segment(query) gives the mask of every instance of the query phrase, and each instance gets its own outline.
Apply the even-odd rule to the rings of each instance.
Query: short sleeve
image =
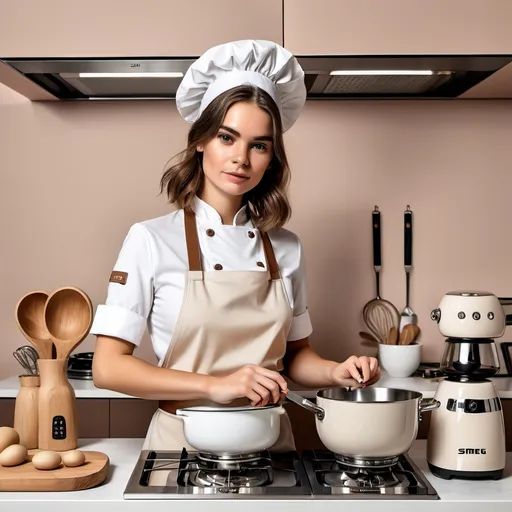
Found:
[[[293,315],[291,327],[287,339],[288,342],[299,340],[310,336],[313,330],[308,309],[308,301],[307,278],[306,262],[302,245],[300,240],[297,236],[298,254],[298,265],[291,275],[293,294]]]
[[[113,274],[124,277],[117,281],[109,280],[106,303],[98,306],[90,332],[92,334],[116,337],[127,341],[135,345],[139,345],[144,334],[148,317],[152,307],[153,297],[154,272],[149,235],[145,227],[140,224],[134,224],[130,229],[124,241],[113,270]]]

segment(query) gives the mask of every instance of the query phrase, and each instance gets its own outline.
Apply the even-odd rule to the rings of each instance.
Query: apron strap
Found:
[[[201,264],[199,243],[196,224],[195,215],[192,211],[185,210],[184,214],[186,243],[188,256],[189,271],[202,271]]]
[[[200,249],[197,231],[195,215],[192,211],[185,210],[184,214],[186,242],[188,257],[189,271],[202,271],[200,253]],[[267,262],[267,267],[270,273],[270,278],[273,280],[280,279],[279,269],[271,242],[267,233],[262,231],[261,234],[265,255]]]
[[[267,262],[267,267],[270,273],[270,278],[273,280],[280,279],[279,267],[278,266],[273,248],[269,237],[266,232],[261,232],[265,255]]]

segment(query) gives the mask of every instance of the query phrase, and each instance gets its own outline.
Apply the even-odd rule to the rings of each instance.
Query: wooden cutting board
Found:
[[[39,470],[34,467],[31,461],[33,456],[40,450],[29,450],[27,460],[21,465],[13,467],[0,467],[0,491],[21,491],[25,492],[38,491],[70,491],[87,489],[101,484],[107,478],[109,467],[109,459],[106,454],[95,451],[83,451],[86,458],[84,465],[77,467],[67,467],[62,464],[55,470]]]

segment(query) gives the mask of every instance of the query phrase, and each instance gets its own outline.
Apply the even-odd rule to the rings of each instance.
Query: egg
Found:
[[[42,451],[35,454],[32,458],[32,463],[35,468],[41,470],[49,470],[56,469],[60,464],[62,460],[60,454],[54,451]]]
[[[0,428],[0,454],[4,449],[13,444],[19,444],[20,440],[19,434],[11,427],[4,426]]]
[[[12,444],[3,450],[0,454],[0,465],[5,467],[9,467],[16,466],[24,462],[27,456],[27,448],[20,444]]]
[[[78,450],[72,450],[62,454],[62,460],[63,464],[69,467],[74,467],[81,466],[85,461],[85,457],[84,453]]]

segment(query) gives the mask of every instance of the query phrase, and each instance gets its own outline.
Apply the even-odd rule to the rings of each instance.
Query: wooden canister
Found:
[[[39,425],[38,448],[42,450],[65,451],[77,448],[78,442],[77,433],[76,404],[75,393],[67,378],[68,358],[64,359],[39,359],[38,364],[40,375],[39,406]]]
[[[14,420],[14,428],[18,433],[20,437],[20,444],[24,445],[28,449],[34,449],[38,448],[38,416],[39,418],[38,409],[40,379],[38,375],[19,375],[20,388],[15,401]]]

